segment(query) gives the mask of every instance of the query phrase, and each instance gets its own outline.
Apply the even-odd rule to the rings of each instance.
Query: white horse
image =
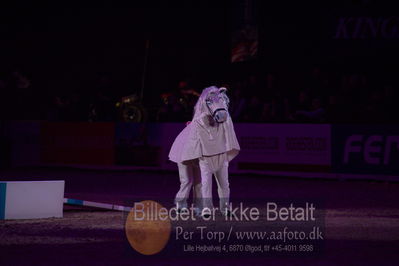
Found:
[[[178,164],[179,174],[181,184],[175,200],[178,209],[187,208],[187,201],[191,189],[194,185],[193,197],[195,206],[202,209],[207,208],[213,208],[212,199],[212,175],[215,175],[218,186],[218,190],[220,210],[225,213],[229,204],[230,192],[228,177],[228,167],[229,163],[238,153],[240,149],[235,133],[232,121],[228,111],[229,100],[226,94],[226,88],[219,88],[212,86],[203,90],[194,108],[194,116],[192,122],[185,127],[175,140],[171,148],[169,155],[169,159]]]

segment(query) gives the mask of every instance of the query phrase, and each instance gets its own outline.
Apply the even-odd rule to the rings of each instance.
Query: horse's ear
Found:
[[[223,87],[220,87],[219,90],[220,93],[226,93],[227,92],[227,88]]]

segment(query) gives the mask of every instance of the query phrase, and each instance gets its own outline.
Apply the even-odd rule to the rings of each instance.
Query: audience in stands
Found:
[[[398,106],[397,80],[381,78],[372,82],[369,75],[362,73],[340,73],[324,71],[319,67],[315,67],[304,75],[296,73],[266,73],[262,75],[251,74],[244,78],[234,77],[233,81],[222,83],[227,88],[230,99],[230,113],[235,122],[258,123],[393,123],[398,122],[397,112]],[[47,98],[47,102],[43,103],[44,96],[38,94],[35,90],[30,77],[19,71],[15,71],[8,73],[0,73],[0,89],[9,91],[7,99],[3,98],[1,102],[2,117],[9,119],[17,119],[61,121],[117,121],[116,102],[125,95],[118,95],[112,80],[108,75],[101,74],[87,92],[74,88],[63,93],[58,92]],[[167,91],[160,96],[156,95],[151,96],[160,98],[160,104],[156,107],[147,105],[149,115],[147,121],[160,122],[182,122],[191,120],[193,109],[201,89],[188,80],[181,80],[175,88]],[[141,103],[146,107],[146,102]]]

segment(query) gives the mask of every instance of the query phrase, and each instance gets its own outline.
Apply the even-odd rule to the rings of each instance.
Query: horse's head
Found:
[[[228,110],[229,99],[226,93],[227,89],[223,87],[219,88],[214,86],[210,86],[212,87],[205,88],[202,92],[195,107],[195,111],[194,118],[199,117],[204,113],[207,113],[212,116],[214,120],[218,123],[222,123],[226,121],[229,115]]]

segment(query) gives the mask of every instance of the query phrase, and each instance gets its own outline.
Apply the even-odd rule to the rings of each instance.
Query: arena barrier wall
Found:
[[[14,166],[33,166],[43,163],[40,159],[40,153],[41,145],[40,141],[41,131],[41,121],[8,121],[3,124],[4,130],[4,136],[2,136],[8,143],[10,147],[8,156],[10,163]]]
[[[51,123],[53,122],[41,122],[40,131],[40,162],[43,164],[61,164],[69,165],[73,164],[92,165],[113,165],[114,161],[115,123],[95,123],[73,122]]]
[[[315,124],[254,124],[235,123],[235,129],[241,148],[240,154],[231,162],[230,169],[231,173],[249,173],[279,176],[323,178],[399,180],[399,126],[362,126]],[[12,161],[15,166],[35,165],[42,166],[66,166],[95,169],[113,169],[177,170],[176,164],[168,160],[169,150],[175,138],[184,127],[185,123],[77,123],[47,122],[22,122],[9,122],[6,127],[12,141]]]

